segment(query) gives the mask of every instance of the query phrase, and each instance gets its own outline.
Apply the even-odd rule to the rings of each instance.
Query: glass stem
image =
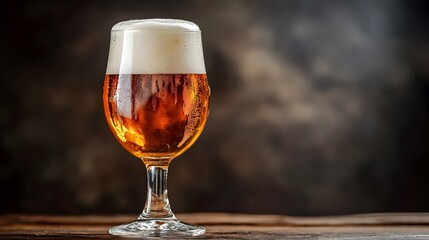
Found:
[[[142,213],[138,219],[158,218],[176,218],[171,210],[168,197],[167,184],[168,165],[166,166],[159,166],[147,165],[147,187],[148,185],[145,207]]]

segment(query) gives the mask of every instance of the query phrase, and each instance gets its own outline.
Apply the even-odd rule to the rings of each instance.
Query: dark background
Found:
[[[143,208],[146,188],[145,169],[141,162],[123,149],[111,133],[104,118],[101,95],[110,39],[110,28],[117,22],[130,19],[159,17],[188,19],[201,26],[207,71],[212,91],[211,110],[205,130],[194,146],[172,163],[169,178],[169,194],[174,212],[214,212],[272,213],[302,215],[338,214],[389,211],[429,211],[429,37],[428,6],[422,1],[369,0],[335,1],[296,0],[292,1],[194,1],[1,1],[1,73],[0,120],[1,126],[0,213],[99,214],[124,213],[138,214]]]

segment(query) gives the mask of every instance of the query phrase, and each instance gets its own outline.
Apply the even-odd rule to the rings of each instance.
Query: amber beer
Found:
[[[166,236],[181,239],[185,236],[197,236],[205,233],[205,228],[179,221],[172,212],[167,194],[167,175],[170,161],[188,149],[196,140],[203,130],[209,109],[209,98],[210,92],[207,80],[204,61],[200,29],[196,24],[185,20],[171,19],[140,19],[120,22],[112,26],[109,55],[104,83],[103,96],[104,109],[108,124],[117,139],[128,151],[142,160],[147,169],[148,187],[146,203],[143,211],[135,221],[110,228],[109,233],[116,236],[135,237],[152,236],[161,237]]]
[[[105,76],[104,92],[103,97],[106,117],[110,127],[121,144],[131,153],[140,158],[171,158],[180,154],[190,147],[202,132],[208,112],[209,90],[206,74],[109,74]]]

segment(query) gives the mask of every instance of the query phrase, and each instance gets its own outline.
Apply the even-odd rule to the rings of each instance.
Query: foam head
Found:
[[[188,21],[171,19],[145,19],[143,20],[133,20],[121,22],[113,26],[111,33],[111,38],[109,56],[107,67],[107,74],[181,74],[185,73],[190,74],[206,74],[203,54],[200,29],[196,24]]]

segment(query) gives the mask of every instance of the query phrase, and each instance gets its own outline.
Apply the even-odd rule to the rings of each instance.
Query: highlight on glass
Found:
[[[111,234],[121,236],[176,236],[185,235],[197,236],[205,233],[205,228],[180,221],[176,218],[171,209],[167,193],[167,175],[170,162],[191,147],[203,130],[209,111],[209,101],[210,91],[206,75],[201,38],[201,31],[196,24],[188,21],[169,19],[145,19],[120,22],[112,27],[109,56],[104,83],[103,98],[105,115],[109,126],[119,143],[129,152],[142,160],[146,167],[148,185],[146,203],[143,211],[135,221],[114,227],[109,230]]]

